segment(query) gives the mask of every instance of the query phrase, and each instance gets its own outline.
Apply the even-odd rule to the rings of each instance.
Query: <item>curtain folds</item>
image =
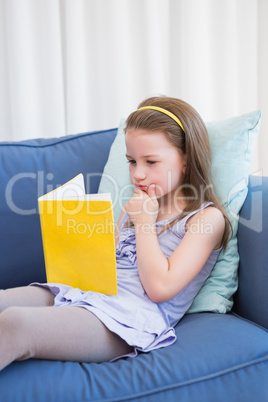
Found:
[[[40,137],[56,137],[68,134],[117,127],[121,118],[126,116],[146,97],[161,94],[182,98],[192,104],[207,121],[226,118],[261,108],[263,112],[262,133],[257,146],[255,159],[252,170],[261,170],[268,176],[268,164],[263,149],[267,148],[267,140],[263,133],[268,130],[267,114],[268,110],[267,44],[266,46],[268,9],[267,0],[36,0],[0,0],[0,141],[17,140]]]

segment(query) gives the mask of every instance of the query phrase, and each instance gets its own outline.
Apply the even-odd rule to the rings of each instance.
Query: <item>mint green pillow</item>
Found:
[[[239,261],[237,242],[237,233],[239,213],[247,195],[249,171],[253,153],[254,143],[260,128],[261,111],[257,110],[243,115],[220,121],[206,123],[210,141],[212,153],[212,165],[213,179],[216,187],[216,191],[231,221],[233,228],[233,235],[229,242],[226,250],[220,253],[218,260],[211,274],[195,298],[188,312],[192,313],[206,311],[225,313],[231,310],[233,303],[232,297],[237,288],[238,280],[237,273]],[[122,207],[132,195],[132,187],[128,172],[128,166],[125,156],[125,147],[124,134],[125,120],[121,120],[116,138],[111,148],[109,156],[99,187],[99,192],[111,192],[114,205],[114,217],[116,222]]]

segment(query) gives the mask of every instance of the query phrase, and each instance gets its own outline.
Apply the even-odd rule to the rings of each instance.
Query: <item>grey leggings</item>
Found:
[[[84,308],[66,306],[54,307],[54,295],[48,290],[40,287],[32,286],[4,290],[0,290],[0,370],[15,360],[22,360],[30,358],[35,358],[55,360],[87,362],[98,362],[109,361],[134,350],[129,345],[117,335],[108,330],[106,326],[93,314]]]

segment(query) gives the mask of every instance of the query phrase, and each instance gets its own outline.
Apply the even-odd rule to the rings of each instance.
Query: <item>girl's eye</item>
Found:
[[[147,159],[147,163],[152,165],[157,163],[155,162],[157,161],[148,160]]]
[[[135,164],[137,162],[134,160],[127,160],[127,162],[131,164]]]

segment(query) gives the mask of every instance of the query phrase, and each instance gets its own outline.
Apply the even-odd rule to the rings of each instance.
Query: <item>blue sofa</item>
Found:
[[[238,233],[238,244],[240,256],[239,277],[239,286],[234,298],[234,309],[228,314],[206,312],[187,314],[176,327],[177,341],[171,346],[132,358],[124,358],[115,362],[98,364],[39,360],[15,362],[0,372],[0,402],[51,402],[126,401],[154,402],[159,401],[210,401],[247,402],[268,400],[268,214],[268,178],[251,176],[249,184],[249,192],[242,210]],[[56,139],[42,139],[0,144],[0,248],[1,252],[0,273],[1,289],[26,285],[33,281],[46,282],[37,202],[37,197],[65,182],[81,172],[86,178],[86,192],[97,192],[102,172],[117,130],[109,130],[70,136]],[[250,225],[253,219],[258,225]]]

